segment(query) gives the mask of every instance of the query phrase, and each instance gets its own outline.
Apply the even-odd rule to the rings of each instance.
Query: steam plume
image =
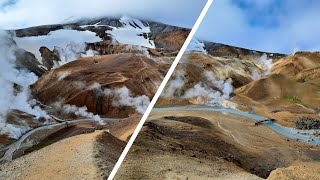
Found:
[[[183,69],[179,69],[175,71],[172,77],[172,79],[170,83],[161,94],[162,97],[169,98],[174,96],[175,91],[183,87],[185,83],[185,71]]]
[[[95,83],[88,87],[90,89],[97,89],[101,91],[101,93],[103,93],[108,96],[112,96],[114,98],[112,102],[112,105],[116,107],[124,106],[128,106],[133,108],[138,112],[142,114],[144,113],[150,103],[150,100],[148,96],[144,95],[138,96],[134,96],[126,86],[120,88],[108,89],[103,89],[99,83]]]
[[[113,101],[113,105],[116,106],[130,106],[136,109],[136,111],[142,114],[144,113],[150,103],[150,99],[146,95],[138,96],[133,97],[133,96],[127,87],[121,87],[123,88],[118,88],[111,91],[111,93],[115,96],[116,100]]]
[[[6,118],[11,109],[16,109],[22,111],[35,116],[36,119],[43,117],[47,118],[49,117],[46,112],[39,107],[31,103],[32,101],[30,94],[29,86],[35,82],[38,78],[35,74],[25,69],[17,69],[15,64],[16,60],[15,51],[16,53],[17,48],[15,44],[12,39],[11,35],[4,31],[0,31],[0,58],[1,63],[0,70],[0,98],[1,96],[0,105],[0,134],[8,133],[10,137],[17,138],[24,130],[19,131],[18,128],[6,124]]]
[[[63,112],[64,113],[68,114],[73,113],[77,116],[79,116],[92,119],[97,121],[101,120],[100,116],[98,115],[94,115],[93,113],[89,112],[86,106],[80,107],[76,107],[78,106],[68,104],[64,104],[60,101],[53,103],[51,106],[57,110],[59,110]]]
[[[267,55],[265,53],[254,63],[261,69],[257,70],[254,70],[251,74],[254,79],[260,79],[271,74],[272,66],[272,59],[268,59]]]
[[[177,70],[173,76],[173,78],[170,83],[166,88],[161,96],[165,98],[173,98],[190,99],[200,97],[206,101],[202,103],[209,104],[216,104],[221,102],[222,100],[230,98],[230,94],[233,92],[232,79],[230,78],[226,80],[222,80],[217,78],[214,74],[214,73],[210,71],[205,71],[203,74],[204,79],[205,77],[205,81],[201,82],[199,82],[193,87],[186,90],[184,94],[178,97],[175,97],[175,92],[178,90],[183,88],[185,84],[186,79],[184,78],[185,72],[181,69]],[[207,82],[209,83],[204,83]]]

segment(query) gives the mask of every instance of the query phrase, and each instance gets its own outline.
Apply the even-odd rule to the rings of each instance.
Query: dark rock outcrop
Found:
[[[316,129],[320,129],[320,119],[318,119],[307,117],[303,117],[295,121],[295,124],[296,128],[304,130]]]
[[[269,58],[270,58],[274,60],[277,60],[286,56],[285,54],[276,53],[272,53],[259,51],[252,50],[228,45],[217,43],[205,41],[204,44],[205,44],[205,48],[210,55],[215,56],[221,57],[222,56],[233,57],[243,59],[255,59],[260,57],[264,54],[266,54],[268,59]]]
[[[41,66],[40,62],[36,59],[35,55],[22,49],[17,49],[15,53],[16,55],[16,66],[19,68],[23,68],[27,69],[32,72],[36,74],[38,76],[42,76],[46,71],[47,70],[42,67]]]
[[[57,52],[54,50],[52,51],[46,47],[40,47],[39,51],[40,51],[42,58],[43,65],[49,70],[51,70],[51,69],[54,65],[54,61],[59,61],[60,59],[58,52]]]

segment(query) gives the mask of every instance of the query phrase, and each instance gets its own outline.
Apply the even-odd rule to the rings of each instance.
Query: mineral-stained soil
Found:
[[[126,117],[136,111],[133,107],[126,106],[118,107],[113,105],[113,97],[99,92],[105,89],[112,89],[125,87],[129,89],[133,97],[136,96],[146,95],[151,99],[156,91],[166,72],[167,65],[160,65],[156,63],[151,59],[143,55],[127,54],[115,54],[96,57],[84,58],[74,61],[51,71],[40,78],[36,83],[32,85],[32,91],[35,97],[36,97],[42,102],[49,105],[60,100],[67,104],[73,104],[79,107],[86,106],[89,112],[101,115],[106,115],[110,117]],[[90,88],[93,85],[98,83],[102,87]]]

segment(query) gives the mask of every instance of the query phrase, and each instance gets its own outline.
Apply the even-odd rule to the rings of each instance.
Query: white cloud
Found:
[[[215,0],[199,28],[197,34],[198,38],[208,40],[252,49],[273,52],[291,53],[294,49],[305,50],[320,50],[315,48],[320,47],[320,34],[318,33],[320,29],[320,22],[318,19],[319,15],[320,1],[311,1],[287,0],[280,1],[272,0],[259,1],[243,0]]]
[[[189,27],[192,27],[199,15],[207,0],[177,0],[173,1],[169,0],[123,0],[92,0],[88,1],[84,0],[48,0],[44,1],[40,0],[18,0],[16,4],[0,8],[0,28],[7,29],[13,29],[46,24],[59,23],[69,18],[89,17],[106,16],[120,16],[124,14],[127,14],[138,18],[149,19],[172,24]],[[2,0],[0,0],[0,6],[1,4]]]

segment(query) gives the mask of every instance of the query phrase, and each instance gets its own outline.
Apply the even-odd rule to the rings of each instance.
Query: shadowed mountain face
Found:
[[[236,47],[218,43],[210,42],[204,42],[204,47],[210,55],[215,56],[222,56],[238,58],[243,59],[249,59],[247,60],[253,59],[257,59],[255,58],[260,57],[264,54],[268,55],[267,56],[267,58],[272,58],[273,60],[277,60],[281,58],[287,56],[284,54],[276,53],[272,53],[259,51],[247,49],[239,47]]]

